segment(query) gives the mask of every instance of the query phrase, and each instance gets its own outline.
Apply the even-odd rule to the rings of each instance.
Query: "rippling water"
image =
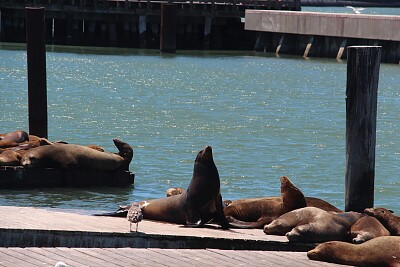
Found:
[[[118,137],[134,146],[134,159],[130,166],[136,177],[134,188],[51,189],[19,191],[11,190],[0,190],[0,205],[42,206],[59,208],[113,210],[117,205],[143,199],[163,197],[169,187],[187,187],[191,177],[196,153],[206,145],[213,146],[215,162],[220,172],[222,196],[226,199],[279,195],[279,177],[286,174],[307,196],[320,197],[344,209],[345,131],[345,105],[346,63],[332,60],[247,55],[243,53],[230,53],[180,52],[175,55],[163,56],[156,51],[116,49],[92,49],[70,48],[66,50],[50,47],[47,56],[48,110],[49,118],[49,139],[81,144],[98,144],[110,151],[116,151],[111,139]],[[376,186],[375,203],[400,211],[397,204],[400,190],[399,171],[400,144],[399,139],[400,80],[399,66],[382,64],[379,84],[376,165]],[[0,133],[18,129],[28,130],[27,107],[26,52],[3,44],[0,50]]]

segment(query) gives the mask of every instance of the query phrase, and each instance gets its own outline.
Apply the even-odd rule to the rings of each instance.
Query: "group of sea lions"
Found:
[[[167,190],[167,196],[163,198],[147,200],[132,203],[126,206],[120,206],[119,210],[115,212],[96,215],[109,216],[127,216],[128,211],[134,209],[136,213],[138,209],[141,217],[146,219],[181,224],[190,227],[201,227],[208,223],[217,224],[223,229],[234,228],[262,228],[266,234],[285,235],[290,242],[308,242],[317,243],[324,242],[306,254],[310,259],[345,264],[364,266],[400,266],[400,237],[392,235],[400,235],[400,218],[392,214],[389,210],[382,208],[375,208],[366,209],[365,213],[351,212],[344,212],[322,199],[307,197],[285,176],[281,176],[281,196],[234,200],[222,200],[218,170],[214,163],[211,146],[207,146],[197,154],[194,164],[193,176],[187,189],[177,188],[171,188]]]
[[[121,206],[117,212],[101,214],[107,216],[127,216],[129,221],[137,223],[141,218],[180,224],[190,227],[201,227],[210,223],[219,225],[222,229],[235,228],[262,228],[265,234],[285,235],[290,242],[303,242],[322,243],[307,253],[309,259],[362,266],[400,266],[400,218],[385,208],[367,208],[364,213],[352,212],[344,212],[322,199],[307,197],[285,176],[280,177],[282,195],[274,197],[255,198],[223,201],[220,191],[219,173],[214,161],[211,146],[206,146],[197,155],[194,163],[193,176],[187,189],[177,188],[169,189],[165,198],[147,200],[133,203],[127,206]],[[47,167],[67,169],[112,170],[120,168],[127,169],[132,158],[133,151],[131,146],[117,139],[112,140],[120,152],[109,153],[96,146],[85,146],[54,142],[28,134],[22,131],[0,134],[0,165],[21,165],[27,168],[34,167]]]
[[[90,145],[86,146],[74,144],[69,144],[59,141],[55,142],[51,142],[44,138],[40,138],[34,135],[30,135],[24,131],[19,130],[4,134],[0,134],[0,166],[22,166],[26,168],[57,168],[67,170],[84,170],[107,171],[111,171],[119,169],[125,170],[129,170],[129,165],[133,156],[133,150],[130,145],[117,139],[112,139],[118,150],[117,154],[104,151],[102,147],[95,145]]]

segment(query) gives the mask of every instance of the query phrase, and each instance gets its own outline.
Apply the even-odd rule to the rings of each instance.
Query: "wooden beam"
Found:
[[[36,135],[40,137],[46,138],[48,137],[47,98],[46,67],[45,34],[45,23],[44,8],[42,7],[38,8],[28,7],[26,9],[26,31],[27,53],[28,91],[28,102],[29,124],[29,134]]]
[[[373,207],[374,201],[375,152],[376,140],[377,95],[378,89],[379,72],[381,56],[381,46],[348,46],[346,101],[346,156],[345,193],[345,210],[363,212],[365,208]]]

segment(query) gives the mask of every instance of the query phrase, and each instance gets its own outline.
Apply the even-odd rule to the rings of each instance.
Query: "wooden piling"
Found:
[[[48,138],[47,98],[46,69],[45,38],[45,23],[44,8],[42,7],[37,8],[31,7],[26,7],[26,31],[27,53],[28,95],[29,128],[29,133],[41,137]]]
[[[375,154],[376,136],[377,97],[381,51],[381,46],[349,46],[347,52],[347,76],[346,99],[346,163],[345,186],[345,210],[363,212],[365,208],[373,207],[374,199]]]
[[[177,12],[177,8],[176,4],[169,4],[163,3],[161,6],[161,23],[160,46],[160,51],[168,53],[176,53],[176,38]]]

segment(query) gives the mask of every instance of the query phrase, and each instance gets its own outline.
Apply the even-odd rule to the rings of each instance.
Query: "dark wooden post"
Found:
[[[44,8],[38,8],[26,7],[26,31],[27,53],[28,93],[29,130],[29,133],[41,137],[47,138],[48,134],[47,125],[48,127],[47,114],[47,95],[46,72],[45,36],[45,23]]]
[[[165,4],[161,4],[161,23],[160,46],[160,52],[175,53],[176,51],[176,35],[177,13],[177,6],[174,4],[169,4],[163,3]]]
[[[348,47],[347,66],[346,109],[346,165],[345,188],[345,210],[363,212],[365,208],[373,206],[374,200],[375,153],[376,139],[377,96],[380,64],[381,56],[381,46],[352,46]]]

